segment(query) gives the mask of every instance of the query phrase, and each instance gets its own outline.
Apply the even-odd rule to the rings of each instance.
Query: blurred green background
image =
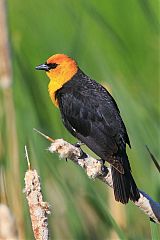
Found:
[[[19,232],[21,239],[33,239],[27,203],[22,190],[24,186],[24,175],[27,168],[27,164],[24,158],[24,145],[27,144],[32,165],[40,174],[43,192],[46,200],[51,204],[52,213],[49,219],[49,225],[52,238],[59,240],[82,239],[151,239],[151,233],[149,220],[140,210],[130,203],[125,206],[115,203],[112,192],[102,182],[89,180],[83,171],[72,163],[59,160],[58,156],[49,154],[46,150],[50,143],[33,132],[34,127],[54,138],[63,138],[71,142],[77,142],[64,128],[60,120],[59,110],[54,107],[48,95],[48,79],[45,73],[35,71],[35,66],[45,62],[48,57],[56,53],[65,53],[77,60],[81,69],[88,75],[110,89],[118,105],[127,128],[131,143],[132,149],[127,149],[132,168],[133,174],[139,188],[151,195],[156,201],[160,201],[160,177],[144,146],[147,145],[157,158],[160,159],[159,147],[160,143],[158,122],[159,118],[160,103],[159,94],[159,33],[158,0],[125,0],[121,1],[73,0],[43,1],[37,0],[31,1],[7,0],[7,16],[9,32],[9,41],[11,52],[11,59],[13,74],[12,84],[7,88],[0,90],[0,166],[4,177],[7,200],[9,206],[15,215]],[[9,97],[8,92],[12,91],[13,101]]]

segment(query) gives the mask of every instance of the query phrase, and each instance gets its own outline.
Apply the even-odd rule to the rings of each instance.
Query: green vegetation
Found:
[[[14,102],[14,106],[10,106],[10,101],[7,96],[8,90],[0,90],[0,165],[5,176],[7,201],[14,213],[19,211],[20,215],[16,215],[17,222],[22,235],[27,239],[33,238],[30,222],[27,203],[22,192],[24,185],[24,174],[27,168],[27,164],[24,158],[24,145],[27,144],[32,166],[37,169],[41,177],[42,187],[45,198],[52,206],[52,214],[49,218],[51,235],[58,240],[73,239],[77,240],[86,239],[109,239],[115,230],[120,239],[151,239],[150,220],[138,209],[130,203],[121,209],[123,224],[118,220],[121,216],[112,213],[115,203],[111,203],[112,195],[103,183],[89,180],[83,171],[70,162],[60,161],[56,155],[49,154],[46,150],[49,143],[34,132],[32,128],[36,128],[54,138],[63,138],[73,143],[76,141],[64,128],[60,120],[60,113],[53,105],[48,95],[48,79],[43,72],[35,71],[35,66],[42,63],[50,56],[55,53],[65,53],[77,60],[81,69],[90,76],[110,88],[113,95],[117,102],[129,133],[132,149],[127,149],[132,168],[133,174],[138,186],[158,201],[160,193],[159,174],[148,154],[145,147],[146,144],[158,159],[160,159],[159,144],[159,130],[158,126],[159,114],[159,61],[158,57],[159,45],[158,1],[139,0],[107,1],[63,0],[55,1],[51,0],[45,1],[36,0],[32,1],[9,0],[7,6],[10,44],[11,48],[11,59],[13,71],[13,83],[9,91],[12,90]],[[13,110],[15,114],[15,121],[7,118]],[[152,226],[153,239],[156,239],[157,230]]]

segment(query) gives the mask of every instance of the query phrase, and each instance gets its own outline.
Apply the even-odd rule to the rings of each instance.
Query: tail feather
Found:
[[[136,201],[138,201],[140,194],[135,182],[132,176],[129,165],[128,158],[124,160],[128,163],[124,165],[124,174],[123,174],[118,171],[112,166],[111,167],[112,176],[115,199],[115,200],[120,202],[124,204],[128,203],[129,199],[135,202]],[[127,169],[125,166],[127,165]],[[124,156],[127,157],[127,156],[128,155]],[[124,161],[122,162],[124,163]]]

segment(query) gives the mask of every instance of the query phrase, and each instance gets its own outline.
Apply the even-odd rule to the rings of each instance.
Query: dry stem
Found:
[[[36,240],[48,240],[49,238],[48,223],[47,214],[50,214],[49,208],[49,204],[48,203],[43,201],[43,198],[41,190],[40,180],[38,174],[36,170],[31,170],[31,167],[26,147],[25,145],[26,156],[28,165],[28,170],[25,175],[25,187],[24,192],[25,192],[29,207],[30,215],[32,224],[32,228],[34,233],[34,236]]]
[[[88,177],[93,179],[97,178],[99,179],[109,186],[113,188],[112,178],[111,173],[111,169],[106,167],[105,172],[102,173],[102,162],[95,159],[88,155],[85,159],[80,159],[81,154],[81,150],[78,148],[67,142],[62,139],[56,139],[58,140],[54,140],[48,150],[52,153],[57,152],[60,156],[60,158],[69,159],[75,163],[83,168],[88,176]],[[150,218],[156,223],[160,223],[160,203],[154,201],[149,195],[144,192],[140,190],[140,197],[138,201],[133,203],[143,211]]]
[[[10,51],[10,38],[8,34],[7,14],[7,5],[8,5],[6,0],[0,0],[0,94],[0,114],[1,126],[4,126],[4,129],[1,134],[0,138],[2,138],[0,145],[0,154],[2,154],[2,159],[4,159],[8,166],[7,171],[5,171],[6,180],[7,194],[8,202],[13,213],[16,217],[17,226],[18,230],[18,235],[20,239],[24,239],[24,220],[22,212],[21,186],[20,175],[20,163],[18,147],[17,131],[16,127],[15,110],[11,85],[12,83],[12,67]],[[6,145],[4,139],[6,139]],[[15,185],[17,187],[11,187]],[[16,201],[19,204],[15,204]]]

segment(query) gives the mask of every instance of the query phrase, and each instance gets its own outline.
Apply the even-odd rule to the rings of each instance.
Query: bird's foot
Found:
[[[82,159],[83,159],[87,157],[87,154],[83,152],[83,150],[81,148],[82,145],[86,145],[84,143],[80,141],[81,142],[78,142],[74,144],[73,145],[78,148],[79,148],[80,152],[80,156],[77,158]]]
[[[82,145],[86,145],[85,144],[81,142],[78,142],[72,145],[78,148],[79,148],[80,152],[80,156],[77,158],[82,159],[87,158],[87,154],[84,152],[83,151],[81,148]],[[66,159],[66,163],[68,161],[67,157]]]
[[[73,144],[74,146],[79,148],[83,145],[85,145],[83,142],[79,141],[80,142],[75,142],[77,143]]]
[[[105,160],[102,159],[98,159],[99,162],[100,160],[102,164],[101,168],[102,176],[105,177],[107,175],[108,171],[107,167],[105,165]]]

